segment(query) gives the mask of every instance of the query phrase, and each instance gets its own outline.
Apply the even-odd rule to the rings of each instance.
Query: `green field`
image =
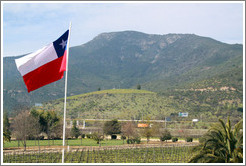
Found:
[[[183,146],[181,147],[173,146],[171,147],[137,148],[123,149],[115,148],[113,149],[109,149],[106,147],[99,150],[92,149],[91,151],[83,149],[78,149],[74,152],[65,152],[65,163],[187,163],[192,156],[191,151],[192,147]],[[3,159],[4,163],[61,163],[61,156],[62,156],[61,152],[56,151],[50,152],[52,151],[48,151],[44,153],[32,153],[10,154],[4,154]]]
[[[127,144],[126,141],[125,139],[123,144],[123,140],[111,140],[113,139],[108,140],[104,140],[100,142],[100,145],[94,140],[93,139],[89,139],[85,138],[87,139],[82,139],[82,145],[81,143],[81,139],[72,139],[66,140],[66,144],[70,146],[106,146],[122,145]],[[39,140],[39,144],[38,145],[38,140],[27,140],[27,147],[38,146],[62,146],[62,140]],[[3,147],[6,148],[11,148],[18,147],[18,141],[15,140],[10,142],[5,142]],[[178,140],[181,141],[185,141],[185,138],[178,137]],[[19,147],[23,147],[23,145],[20,140],[19,143]],[[193,141],[198,141],[198,138],[193,138]],[[159,137],[153,137],[151,138],[158,139],[159,139]],[[146,140],[142,140],[141,142],[146,142]],[[143,139],[147,139],[145,138],[143,137]]]
[[[99,146],[95,140],[91,139],[82,139],[82,145],[81,143],[81,139],[68,139],[70,140],[66,140],[67,145],[72,146]],[[40,146],[62,146],[62,140],[40,140],[39,143]],[[101,146],[122,145],[123,145],[123,141],[124,140],[104,140],[102,141],[101,142]],[[4,144],[4,148],[18,147],[18,141],[10,141],[12,142],[7,142]],[[38,146],[38,141],[32,140],[27,140],[27,147],[34,146]],[[23,147],[23,145],[20,140],[20,147]],[[125,144],[127,142],[125,141],[124,141]]]

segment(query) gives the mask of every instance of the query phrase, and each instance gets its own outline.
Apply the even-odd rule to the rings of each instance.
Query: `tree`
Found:
[[[62,134],[63,130],[63,121],[60,120],[56,122],[49,128],[50,136],[50,137],[53,141],[53,146],[54,144],[54,139],[59,139],[61,138],[63,133]]]
[[[224,120],[219,119],[219,122],[213,125],[206,134],[202,137],[200,141],[200,145],[194,148],[194,152],[198,152],[191,158],[192,159],[188,162],[193,163],[209,163],[239,163],[243,162],[243,120],[240,121],[235,125],[233,131],[232,129],[230,121],[228,116],[228,119],[226,124],[222,121]]]
[[[14,132],[14,134],[18,140],[21,140],[24,147],[24,150],[26,150],[26,141],[28,137],[32,136],[36,129],[37,123],[38,123],[34,117],[30,115],[29,111],[24,111],[20,113],[14,118],[13,126]]]
[[[44,110],[39,110],[39,111],[35,109],[32,109],[30,112],[31,115],[38,120],[40,126],[39,130],[41,131],[39,132],[46,132],[46,125],[47,127],[46,122],[44,115],[45,110],[44,112]]]
[[[172,139],[172,137],[170,131],[169,132],[166,128],[161,135],[160,138],[161,141],[165,141],[168,142],[166,141]]]
[[[139,83],[137,86],[138,91],[139,90],[141,90],[141,85]]]
[[[39,142],[40,137],[39,136],[41,132],[41,128],[40,124],[38,120],[40,120],[36,117],[32,116],[32,114],[30,114],[30,116],[32,120],[33,122],[34,120],[33,126],[32,127],[36,130],[32,130],[32,134],[30,136],[29,134],[29,139],[33,139],[34,137],[35,141],[35,146],[36,144],[36,140],[38,140],[38,145],[40,149]]]
[[[80,137],[81,141],[81,146],[82,144],[82,139],[85,138],[85,133],[84,135],[81,131],[80,133],[81,139]]]
[[[3,134],[3,143],[7,142],[5,141],[10,142],[11,140],[11,136],[7,133],[4,131]]]
[[[47,134],[48,138],[48,139],[53,138],[53,139],[56,138],[61,137],[62,129],[61,119],[60,118],[54,110],[45,111],[43,110],[36,110],[34,109],[30,111],[30,114],[38,120],[40,127],[40,132],[45,132]]]
[[[103,129],[104,133],[108,135],[112,135],[111,136],[114,134],[120,134],[121,132],[121,126],[117,119],[116,119],[109,121],[105,122]]]
[[[147,117],[147,122],[146,120],[147,126],[148,127],[144,127],[144,129],[142,131],[142,136],[146,137],[147,139],[147,143],[149,143],[150,139],[150,137],[152,137],[154,133],[154,131],[150,126],[150,119],[151,118]]]
[[[124,138],[127,137],[127,140],[133,139],[138,137],[139,136],[137,131],[133,122],[125,122],[127,123],[123,123],[121,129],[121,130],[123,141],[124,144]]]
[[[76,139],[80,136],[80,132],[76,125],[76,121],[74,119],[73,121],[73,126],[71,130],[71,135],[72,139],[74,136]]]
[[[103,135],[98,132],[94,132],[92,135],[92,139],[96,141],[98,145],[99,144],[101,143],[99,142],[103,140]]]
[[[47,136],[48,136],[48,140],[50,139],[53,134],[53,133],[55,126],[57,126],[60,120],[60,119],[54,110],[48,110],[50,111],[45,111],[43,115],[45,120],[45,126],[46,124],[45,128]]]
[[[145,127],[142,132],[142,135],[147,138],[147,143],[149,143],[150,139],[150,137],[154,136],[151,134],[153,133],[151,128],[148,126],[149,127]]]
[[[3,142],[7,141],[8,142],[12,141],[11,140],[11,136],[10,125],[8,115],[6,112],[3,117]]]
[[[35,146],[36,144],[36,140],[38,140],[38,145],[40,149],[39,140],[40,139],[39,135],[42,131],[42,127],[40,121],[40,116],[39,112],[35,109],[32,109],[30,112],[30,116],[32,116],[35,120],[36,123],[34,124],[35,126],[34,125],[35,130],[33,132],[32,138],[33,136],[35,140]]]
[[[125,122],[127,123],[123,123],[121,128],[121,132],[123,136],[125,136],[129,139],[131,138],[129,137],[134,137],[134,136],[136,132],[135,126],[134,126],[133,122]]]

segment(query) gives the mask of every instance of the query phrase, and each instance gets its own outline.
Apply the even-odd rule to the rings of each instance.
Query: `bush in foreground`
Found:
[[[139,144],[141,143],[141,138],[139,137],[138,137],[131,139],[127,139],[127,144],[136,144],[134,143]]]
[[[165,129],[160,137],[160,141],[165,141],[173,139],[172,138],[171,133],[166,129]]]
[[[172,140],[172,142],[177,142],[178,140],[178,138],[177,137],[173,137]]]
[[[186,142],[193,142],[193,138],[191,137],[187,137],[186,140]]]
[[[86,137],[90,139],[91,137],[92,139],[92,134],[86,134]]]

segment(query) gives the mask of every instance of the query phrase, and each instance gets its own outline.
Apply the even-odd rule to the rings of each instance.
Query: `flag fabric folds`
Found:
[[[65,70],[66,72],[67,41],[68,41],[69,30],[67,30],[62,36],[52,43],[33,53],[27,55],[18,59],[15,59],[16,65],[18,70],[22,76],[27,88],[28,92],[30,92],[48,84],[49,84],[63,78],[64,72]]]

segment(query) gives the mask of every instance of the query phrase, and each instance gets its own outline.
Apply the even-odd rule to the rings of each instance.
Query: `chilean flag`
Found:
[[[22,76],[27,88],[28,92],[32,91],[63,78],[64,71],[66,71],[66,64],[67,48],[67,44],[69,32],[69,30],[67,30],[62,36],[52,43],[35,52],[15,60],[16,64],[18,70]]]

